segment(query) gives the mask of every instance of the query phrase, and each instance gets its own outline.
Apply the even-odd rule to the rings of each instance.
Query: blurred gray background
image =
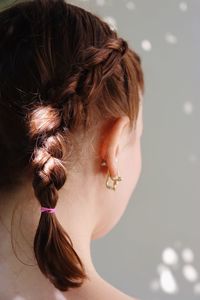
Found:
[[[123,0],[81,0],[83,1],[68,1],[83,7],[97,14],[103,18],[125,38],[141,57],[145,76],[146,92],[144,98],[143,118],[144,122],[144,131],[142,139],[142,148],[143,164],[141,176],[124,215],[114,229],[104,237],[92,242],[92,255],[98,272],[109,282],[129,295],[137,297],[141,300],[163,300],[167,299],[182,300],[189,300],[200,299],[200,239],[199,235],[200,219],[200,142],[199,134],[200,122],[200,33],[200,0],[181,1],[173,0],[137,0],[133,1]],[[0,6],[11,1],[0,0]]]

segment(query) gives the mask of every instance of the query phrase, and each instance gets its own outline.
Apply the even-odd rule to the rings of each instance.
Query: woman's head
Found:
[[[121,216],[139,177],[141,168],[140,143],[142,120],[142,106],[141,102],[144,89],[143,75],[139,56],[128,47],[128,43],[122,38],[97,16],[85,10],[67,3],[63,0],[36,0],[19,3],[5,10],[0,13],[0,162],[0,191],[14,191],[26,181],[32,183],[35,196],[41,206],[56,207],[59,202],[59,196],[64,193],[67,208],[68,195],[67,191],[69,182],[74,178],[77,185],[73,185],[74,191],[87,201],[91,189],[94,197],[96,222],[92,238],[97,238],[110,230]],[[81,285],[86,276],[83,264],[73,247],[70,237],[60,224],[56,214],[42,213],[39,222],[34,241],[34,251],[40,269],[58,289],[63,290]],[[116,192],[106,189],[104,182],[107,169],[114,177],[117,167],[124,178]],[[106,168],[100,165],[102,158],[107,161]],[[81,185],[86,193],[82,196]],[[118,163],[114,162],[117,156]]]

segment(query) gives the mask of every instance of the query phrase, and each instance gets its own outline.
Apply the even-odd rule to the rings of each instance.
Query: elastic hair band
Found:
[[[54,213],[55,213],[55,208],[53,208],[41,207],[41,212]]]

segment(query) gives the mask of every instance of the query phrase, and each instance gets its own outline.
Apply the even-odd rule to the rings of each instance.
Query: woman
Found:
[[[34,299],[57,299],[60,290],[64,299],[76,299],[98,300],[107,299],[120,300],[133,299],[106,282],[96,271],[91,258],[90,247],[91,240],[101,237],[111,230],[121,217],[138,180],[141,170],[141,160],[140,141],[142,130],[142,97],[144,93],[144,84],[140,58],[135,52],[128,47],[128,43],[97,16],[85,10],[61,0],[37,0],[18,3],[0,12],[0,191],[0,232],[1,236],[0,259],[1,276],[0,299]]]

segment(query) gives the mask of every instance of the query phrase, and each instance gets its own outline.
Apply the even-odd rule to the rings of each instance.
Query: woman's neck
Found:
[[[59,299],[53,296],[60,293],[47,278],[40,271],[34,256],[33,247],[33,242],[35,233],[40,217],[40,210],[38,201],[30,191],[24,188],[23,191],[19,191],[13,195],[0,195],[0,238],[1,242],[0,253],[0,299],[13,299],[17,294],[27,299]],[[77,208],[70,207],[71,220],[75,221],[65,224],[65,219],[69,220],[67,213],[62,215],[64,208],[58,204],[57,211],[59,220],[69,235],[73,243],[74,248],[83,263],[87,274],[89,278],[99,277],[93,264],[91,256],[91,242],[92,228],[91,223],[86,221],[82,224],[81,217],[73,216],[73,213],[79,214]],[[65,201],[58,201],[62,203]],[[79,222],[76,221],[78,217]],[[35,296],[33,298],[29,295]]]
[[[13,195],[7,196],[0,193],[0,238],[1,242],[0,253],[0,299],[9,300],[19,296],[27,300],[60,300],[64,299],[71,300],[100,300],[104,299],[123,300],[134,300],[118,290],[105,281],[101,277],[97,272],[92,261],[91,254],[91,241],[93,236],[95,236],[95,228],[98,227],[98,216],[96,215],[97,209],[91,205],[94,201],[87,196],[88,208],[86,205],[85,197],[78,199],[76,195],[68,193],[67,201],[65,198],[65,190],[63,196],[61,192],[60,198],[56,207],[56,211],[59,221],[69,235],[73,243],[74,248],[84,265],[88,278],[80,288],[72,289],[63,293],[56,289],[53,285],[41,272],[34,257],[33,246],[34,235],[40,218],[40,207],[29,187],[22,189]],[[88,190],[82,193],[89,195]],[[72,188],[72,191],[76,190]]]

